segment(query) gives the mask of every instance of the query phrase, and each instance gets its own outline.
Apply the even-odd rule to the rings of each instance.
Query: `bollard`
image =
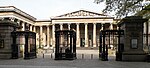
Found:
[[[53,58],[52,54],[51,53],[51,58]]]
[[[91,54],[91,59],[93,59],[93,54]]]
[[[84,54],[82,54],[82,59],[84,59]]]
[[[43,54],[43,59],[44,57],[44,52]]]

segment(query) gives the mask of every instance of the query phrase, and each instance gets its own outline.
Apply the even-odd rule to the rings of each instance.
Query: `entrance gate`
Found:
[[[54,45],[56,46],[55,49],[56,49],[55,52],[55,60],[71,60],[76,59],[76,32],[72,30],[57,30],[59,31],[55,31],[56,44]]]
[[[21,54],[21,57],[25,58],[23,59],[27,59],[36,58],[37,57],[36,52],[36,33],[35,32],[27,31],[13,31],[11,34],[13,39],[12,50],[12,58],[15,59],[19,58]]]
[[[121,61],[122,59],[122,54],[124,47],[124,46],[121,42],[120,44],[121,36],[122,38],[124,34],[124,30],[101,30],[100,33],[100,39],[99,54],[99,58],[103,61],[108,61],[108,46],[112,45],[115,46],[116,45],[117,46],[116,49],[116,61]],[[116,43],[115,44],[110,41],[114,41],[114,37],[116,41]]]

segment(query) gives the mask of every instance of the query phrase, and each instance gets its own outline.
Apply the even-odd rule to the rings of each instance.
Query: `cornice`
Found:
[[[14,12],[27,18],[33,21],[37,20],[36,19],[36,18],[28,14],[17,8],[13,6],[0,6],[0,12]]]

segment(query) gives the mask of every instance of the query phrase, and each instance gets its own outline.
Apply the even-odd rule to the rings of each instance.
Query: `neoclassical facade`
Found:
[[[75,30],[76,32],[76,41],[77,47],[98,47],[99,45],[99,33],[101,29],[117,29],[117,27],[114,20],[114,17],[111,17],[107,15],[102,14],[89,11],[83,10],[81,10],[69,13],[54,17],[52,17],[48,20],[38,20],[34,17],[20,10],[13,6],[4,6],[0,7],[0,20],[9,19],[9,20],[14,22],[22,26],[22,28],[17,29],[20,31],[25,31],[26,27],[27,29],[26,25],[28,25],[30,31],[36,32],[36,44],[38,48],[41,47],[55,47],[55,30],[65,30],[63,29],[71,30]],[[24,42],[24,40],[20,41],[23,42]]]

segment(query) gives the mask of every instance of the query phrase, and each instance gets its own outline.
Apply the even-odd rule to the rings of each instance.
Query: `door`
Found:
[[[85,39],[83,38],[81,38],[80,44],[81,42],[80,47],[84,47],[85,45]]]
[[[19,58],[24,58],[24,45],[19,45],[18,48],[18,52]]]

